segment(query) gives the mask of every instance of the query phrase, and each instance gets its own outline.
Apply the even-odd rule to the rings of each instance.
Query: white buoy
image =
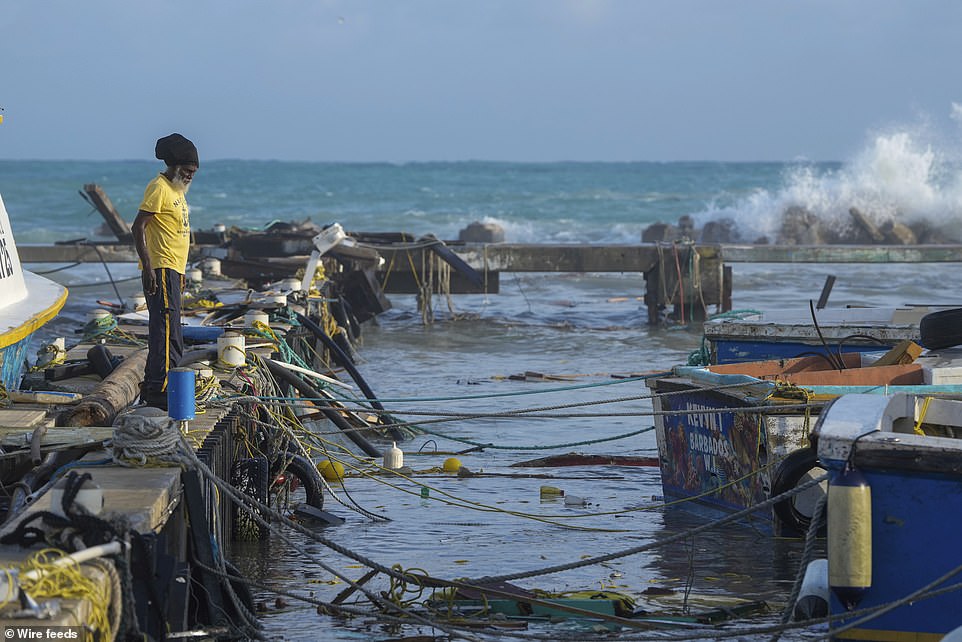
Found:
[[[391,470],[396,470],[403,467],[403,451],[396,446],[396,442],[392,442],[392,447],[384,452],[384,461],[383,468]]]
[[[287,295],[283,294],[271,294],[266,297],[266,303],[273,306],[282,307],[287,307]]]
[[[280,289],[288,291],[295,292],[301,291],[301,280],[294,278],[286,278],[281,281],[280,285]]]
[[[213,231],[217,233],[222,233],[226,232],[226,228],[225,224],[220,223],[216,223],[213,227]]]
[[[192,268],[187,271],[186,276],[188,281],[192,284],[201,284],[203,280],[203,272],[198,268]]]
[[[246,361],[245,342],[245,337],[241,334],[232,332],[228,332],[217,338],[217,352],[219,361],[224,364],[230,367],[238,367],[243,365]]]
[[[257,321],[269,326],[269,316],[265,311],[251,309],[246,312],[244,316],[244,328],[254,328],[254,322]]]
[[[135,310],[144,308],[147,304],[147,300],[143,292],[139,292],[134,294],[131,298],[131,302]]]

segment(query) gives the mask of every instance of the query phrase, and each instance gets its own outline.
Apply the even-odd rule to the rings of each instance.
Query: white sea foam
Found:
[[[751,241],[763,236],[773,241],[778,235],[785,211],[793,207],[803,208],[817,216],[822,226],[839,233],[851,224],[850,208],[856,208],[878,225],[893,220],[908,225],[926,222],[952,240],[962,238],[962,174],[953,154],[926,141],[924,131],[902,131],[877,135],[858,155],[837,169],[828,170],[809,164],[796,164],[785,172],[782,186],[776,191],[759,190],[726,206],[711,206],[694,216],[698,224],[727,218],[734,221],[740,240]]]

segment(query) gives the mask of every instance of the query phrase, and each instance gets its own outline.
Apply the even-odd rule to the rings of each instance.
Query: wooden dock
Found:
[[[29,447],[35,461],[57,452],[86,453],[73,470],[88,474],[102,492],[104,511],[100,518],[123,521],[137,544],[128,555],[132,568],[133,591],[141,630],[158,640],[167,633],[203,629],[226,632],[234,605],[219,579],[198,570],[197,563],[213,567],[214,545],[226,554],[236,536],[237,514],[231,502],[221,500],[215,487],[192,471],[169,465],[124,466],[111,462],[110,440],[116,437],[116,427],[95,425],[55,425],[75,407],[19,403],[12,408],[0,409],[0,444],[5,458],[23,460]],[[239,464],[250,450],[244,436],[255,433],[253,420],[242,404],[223,403],[199,408],[194,419],[180,426],[187,441],[194,446],[197,457],[221,480],[233,481]],[[91,624],[95,607],[91,597],[58,598],[60,609],[48,619],[39,620],[27,611],[0,619],[4,626],[43,631],[44,627],[64,627],[81,632]],[[39,524],[42,516],[56,510],[47,491],[0,527],[0,536],[21,537],[25,523]],[[78,406],[94,396],[105,381],[96,375],[83,375],[49,383],[47,389],[84,394]],[[0,546],[0,567],[15,570],[37,551],[7,542]],[[88,581],[109,596],[115,592],[111,576],[98,567],[85,564],[80,569]],[[72,346],[64,355],[67,363],[85,359],[90,349],[101,345],[96,337]],[[106,336],[112,355],[133,361],[144,348],[117,342]],[[116,328],[126,337],[143,339],[147,329],[144,325],[123,324]],[[212,367],[219,384],[234,377],[234,369]],[[269,343],[250,348],[250,352],[267,358],[273,351]],[[259,488],[265,502],[268,487]]]

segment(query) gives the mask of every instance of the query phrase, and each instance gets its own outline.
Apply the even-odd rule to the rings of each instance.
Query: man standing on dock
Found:
[[[193,177],[199,166],[197,150],[192,142],[180,134],[175,133],[157,140],[155,151],[156,158],[164,161],[167,167],[146,186],[144,197],[132,226],[132,232],[142,271],[142,281],[149,316],[148,329],[148,353],[140,397],[148,405],[167,410],[166,388],[168,371],[177,365],[184,349],[181,325],[181,299],[190,244],[189,210],[186,195]]]

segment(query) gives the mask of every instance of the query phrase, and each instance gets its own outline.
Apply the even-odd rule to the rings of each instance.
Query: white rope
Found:
[[[175,454],[180,440],[180,433],[175,421],[165,416],[156,416],[152,417],[132,413],[122,417],[115,426],[112,443],[112,454],[114,462],[123,466],[145,465],[151,460],[167,460]]]

